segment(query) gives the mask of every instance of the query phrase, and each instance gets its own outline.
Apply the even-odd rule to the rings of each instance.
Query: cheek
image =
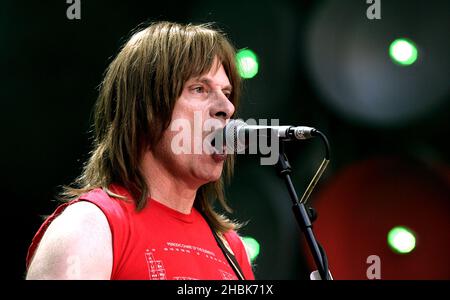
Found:
[[[171,131],[169,126],[169,130],[166,131],[163,135],[157,146],[155,147],[155,151],[157,155],[157,159],[159,160],[168,166],[174,167],[172,166],[179,164],[180,164],[183,155],[177,155],[172,149],[172,141],[176,133]]]
[[[172,116],[187,115],[192,115],[192,112],[196,111],[203,110],[204,107],[206,103],[205,99],[196,99],[182,94],[182,96],[176,101],[172,115]]]
[[[192,127],[194,125],[194,121],[198,123],[199,121],[202,125],[210,113],[208,113],[209,102],[204,100],[200,101],[197,99],[189,99],[184,96],[180,97],[175,105],[174,110],[172,114],[172,120],[178,119],[182,119],[187,120],[191,123]]]

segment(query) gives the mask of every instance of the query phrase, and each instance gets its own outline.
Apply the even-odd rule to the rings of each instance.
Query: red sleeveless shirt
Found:
[[[128,201],[112,198],[101,189],[95,189],[83,195],[78,199],[69,203],[62,204],[55,211],[42,225],[33,239],[28,251],[27,262],[28,267],[39,243],[46,230],[51,223],[68,205],[80,201],[88,201],[100,208],[107,218],[112,233],[113,265],[111,279],[136,280],[148,279],[153,280],[167,279],[172,280],[186,279],[217,280],[229,279],[233,280],[237,278],[213,236],[210,228],[204,218],[194,207],[190,214],[184,214],[170,208],[150,198],[146,207],[140,212],[136,212],[134,203],[128,193],[121,187],[115,186],[111,189],[116,193],[127,196]],[[228,231],[224,236],[233,251],[246,279],[254,279],[254,275],[246,252],[243,243],[235,231]]]

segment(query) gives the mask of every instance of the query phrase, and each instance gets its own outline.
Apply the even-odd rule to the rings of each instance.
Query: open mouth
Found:
[[[220,130],[215,130],[216,134],[209,134],[208,138],[209,140],[207,144],[210,146],[208,150],[208,154],[211,154],[212,158],[217,162],[221,162],[225,160],[227,156],[227,149],[220,135],[222,131],[222,129],[218,129]]]
[[[226,146],[222,143],[215,137],[213,137],[210,142],[209,144],[211,145],[212,154],[224,155],[228,154],[226,152]]]

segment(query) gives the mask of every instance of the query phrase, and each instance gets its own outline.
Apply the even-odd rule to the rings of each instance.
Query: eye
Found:
[[[231,97],[231,92],[229,91],[223,91],[223,93],[229,100]]]
[[[205,88],[202,86],[195,86],[191,88],[191,92],[192,91],[195,93],[201,94],[207,92]]]

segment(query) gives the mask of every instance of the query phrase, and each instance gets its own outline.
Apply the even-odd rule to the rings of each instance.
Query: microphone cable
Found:
[[[328,140],[325,134],[315,128],[312,132],[312,135],[320,137],[325,147],[325,156],[323,160],[315,174],[311,180],[303,195],[299,202],[299,203],[306,204],[312,192],[316,186],[319,180],[323,174],[330,161],[330,145]],[[323,267],[324,273],[325,271],[326,280],[332,280],[329,270],[328,261],[325,251],[321,244],[316,240],[317,244],[319,248],[322,260]]]
[[[328,140],[326,136],[320,131],[316,129],[312,130],[312,135],[320,137],[323,142],[325,146],[325,156],[322,162],[309,184],[301,198],[299,202],[300,203],[306,204],[309,198],[317,183],[323,174],[330,161],[330,145]]]

